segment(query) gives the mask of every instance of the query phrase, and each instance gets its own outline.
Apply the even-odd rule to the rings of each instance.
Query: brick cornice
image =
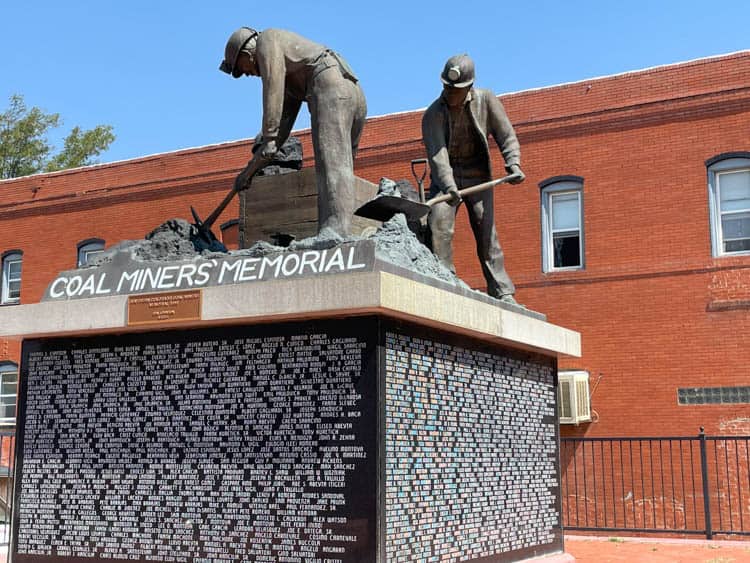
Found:
[[[90,207],[105,207],[119,202],[141,198],[151,200],[172,197],[177,192],[186,195],[215,191],[224,191],[230,189],[238,169],[232,168],[231,170],[173,178],[169,178],[135,184],[128,184],[98,189],[69,193],[26,201],[0,204],[0,220],[27,216],[74,211],[76,206],[83,205]]]
[[[529,280],[519,280],[515,284],[518,289],[543,288],[555,286],[586,285],[673,277],[703,275],[725,271],[750,271],[750,260],[742,261],[742,257],[736,257],[731,264],[720,264],[705,265],[688,268],[677,268],[646,270],[635,272],[626,272],[599,274],[589,274],[584,272],[580,276],[574,273],[544,274],[543,279]]]
[[[716,92],[716,91],[677,97],[670,97],[638,103],[607,108],[589,112],[516,122],[514,125],[522,141],[531,142],[556,138],[611,131],[640,128],[678,120],[683,121],[708,118],[726,114],[750,111],[750,86]]]

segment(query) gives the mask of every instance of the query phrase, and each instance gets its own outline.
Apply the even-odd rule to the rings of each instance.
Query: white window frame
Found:
[[[105,247],[105,244],[103,240],[97,239],[78,244],[77,263],[77,267],[81,268],[89,264],[90,258],[103,252]]]
[[[708,162],[708,179],[709,201],[712,253],[713,257],[738,256],[745,256],[750,255],[750,250],[744,251],[725,251],[722,223],[720,184],[721,175],[736,172],[750,172],[750,152],[747,156],[729,156],[725,158],[718,157]],[[750,212],[750,209],[737,211],[731,213]]]
[[[22,253],[18,252],[11,252],[2,257],[2,285],[0,299],[0,304],[4,305],[9,304],[16,304],[20,303],[20,286],[22,278]],[[11,296],[10,284],[17,281],[19,285],[19,294],[16,296]],[[21,267],[21,271],[16,275],[11,276],[11,266],[18,263]]]
[[[0,363],[0,404],[4,405],[11,404],[6,402],[7,399],[12,398],[12,403],[17,410],[18,378],[18,367],[15,363],[9,362]],[[2,385],[5,381],[6,378],[10,378],[12,376],[15,381],[16,389],[15,393],[3,393]],[[16,418],[14,410],[14,417],[0,417],[0,426],[4,426],[15,425]]]
[[[584,236],[583,185],[582,179],[562,179],[555,181],[555,179],[542,183],[541,197],[542,201],[541,207],[542,231],[542,264],[543,272],[575,271],[585,269]],[[579,220],[578,224],[580,264],[574,266],[554,267],[554,237],[556,233],[552,226],[552,207],[555,196],[576,194],[578,199]],[[571,232],[569,229],[561,232]]]

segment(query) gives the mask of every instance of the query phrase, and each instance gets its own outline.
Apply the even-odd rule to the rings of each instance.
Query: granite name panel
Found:
[[[24,343],[19,408],[17,475],[12,551],[16,563],[117,561],[208,563],[231,561],[344,562],[375,561],[377,545],[377,322],[364,318],[343,321],[162,332],[100,337],[29,340]]]
[[[409,325],[387,327],[382,337],[385,380],[385,550],[387,563],[410,563],[414,561],[513,561],[563,550],[559,498],[558,436],[556,410],[556,362],[554,358],[521,352],[419,329]]]

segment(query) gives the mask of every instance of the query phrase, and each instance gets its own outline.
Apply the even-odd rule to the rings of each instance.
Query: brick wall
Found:
[[[498,229],[520,302],[547,314],[550,321],[582,332],[583,358],[560,358],[560,369],[586,369],[591,375],[592,401],[596,422],[562,428],[563,435],[696,434],[702,424],[708,433],[750,433],[750,404],[678,406],[677,388],[742,385],[747,382],[750,353],[744,338],[750,328],[750,256],[712,259],[705,160],[722,152],[750,150],[750,50],[735,54],[503,96],[502,100],[520,136],[526,183],[497,188],[495,201]],[[0,251],[18,248],[24,250],[22,303],[36,302],[55,273],[74,266],[77,241],[98,236],[110,244],[126,238],[138,238],[171,216],[188,217],[191,203],[205,216],[231,187],[233,177],[250,155],[249,142],[233,142],[64,172],[1,182],[0,219],[5,234]],[[585,271],[542,274],[539,181],[568,173],[584,178]],[[420,135],[421,112],[410,112],[369,119],[356,163],[356,174],[376,183],[380,177],[411,178],[409,159],[423,156]],[[457,272],[475,288],[484,286],[465,212],[460,212],[455,243]],[[306,155],[304,166],[313,166],[309,131],[300,133]],[[17,358],[17,344],[2,344],[0,354]],[[235,201],[216,224],[229,220],[238,214]],[[494,170],[502,171],[499,153],[495,151]]]

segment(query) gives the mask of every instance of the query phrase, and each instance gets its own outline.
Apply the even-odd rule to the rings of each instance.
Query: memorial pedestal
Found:
[[[150,325],[131,325],[127,316],[127,295],[12,307],[2,335],[23,337],[12,552],[15,563],[109,561],[314,561],[318,562],[511,561],[562,551],[556,401],[556,356],[580,354],[579,334],[545,322],[539,315],[501,306],[469,292],[458,294],[393,271],[376,268],[365,272],[202,288],[197,321],[173,318]]]

